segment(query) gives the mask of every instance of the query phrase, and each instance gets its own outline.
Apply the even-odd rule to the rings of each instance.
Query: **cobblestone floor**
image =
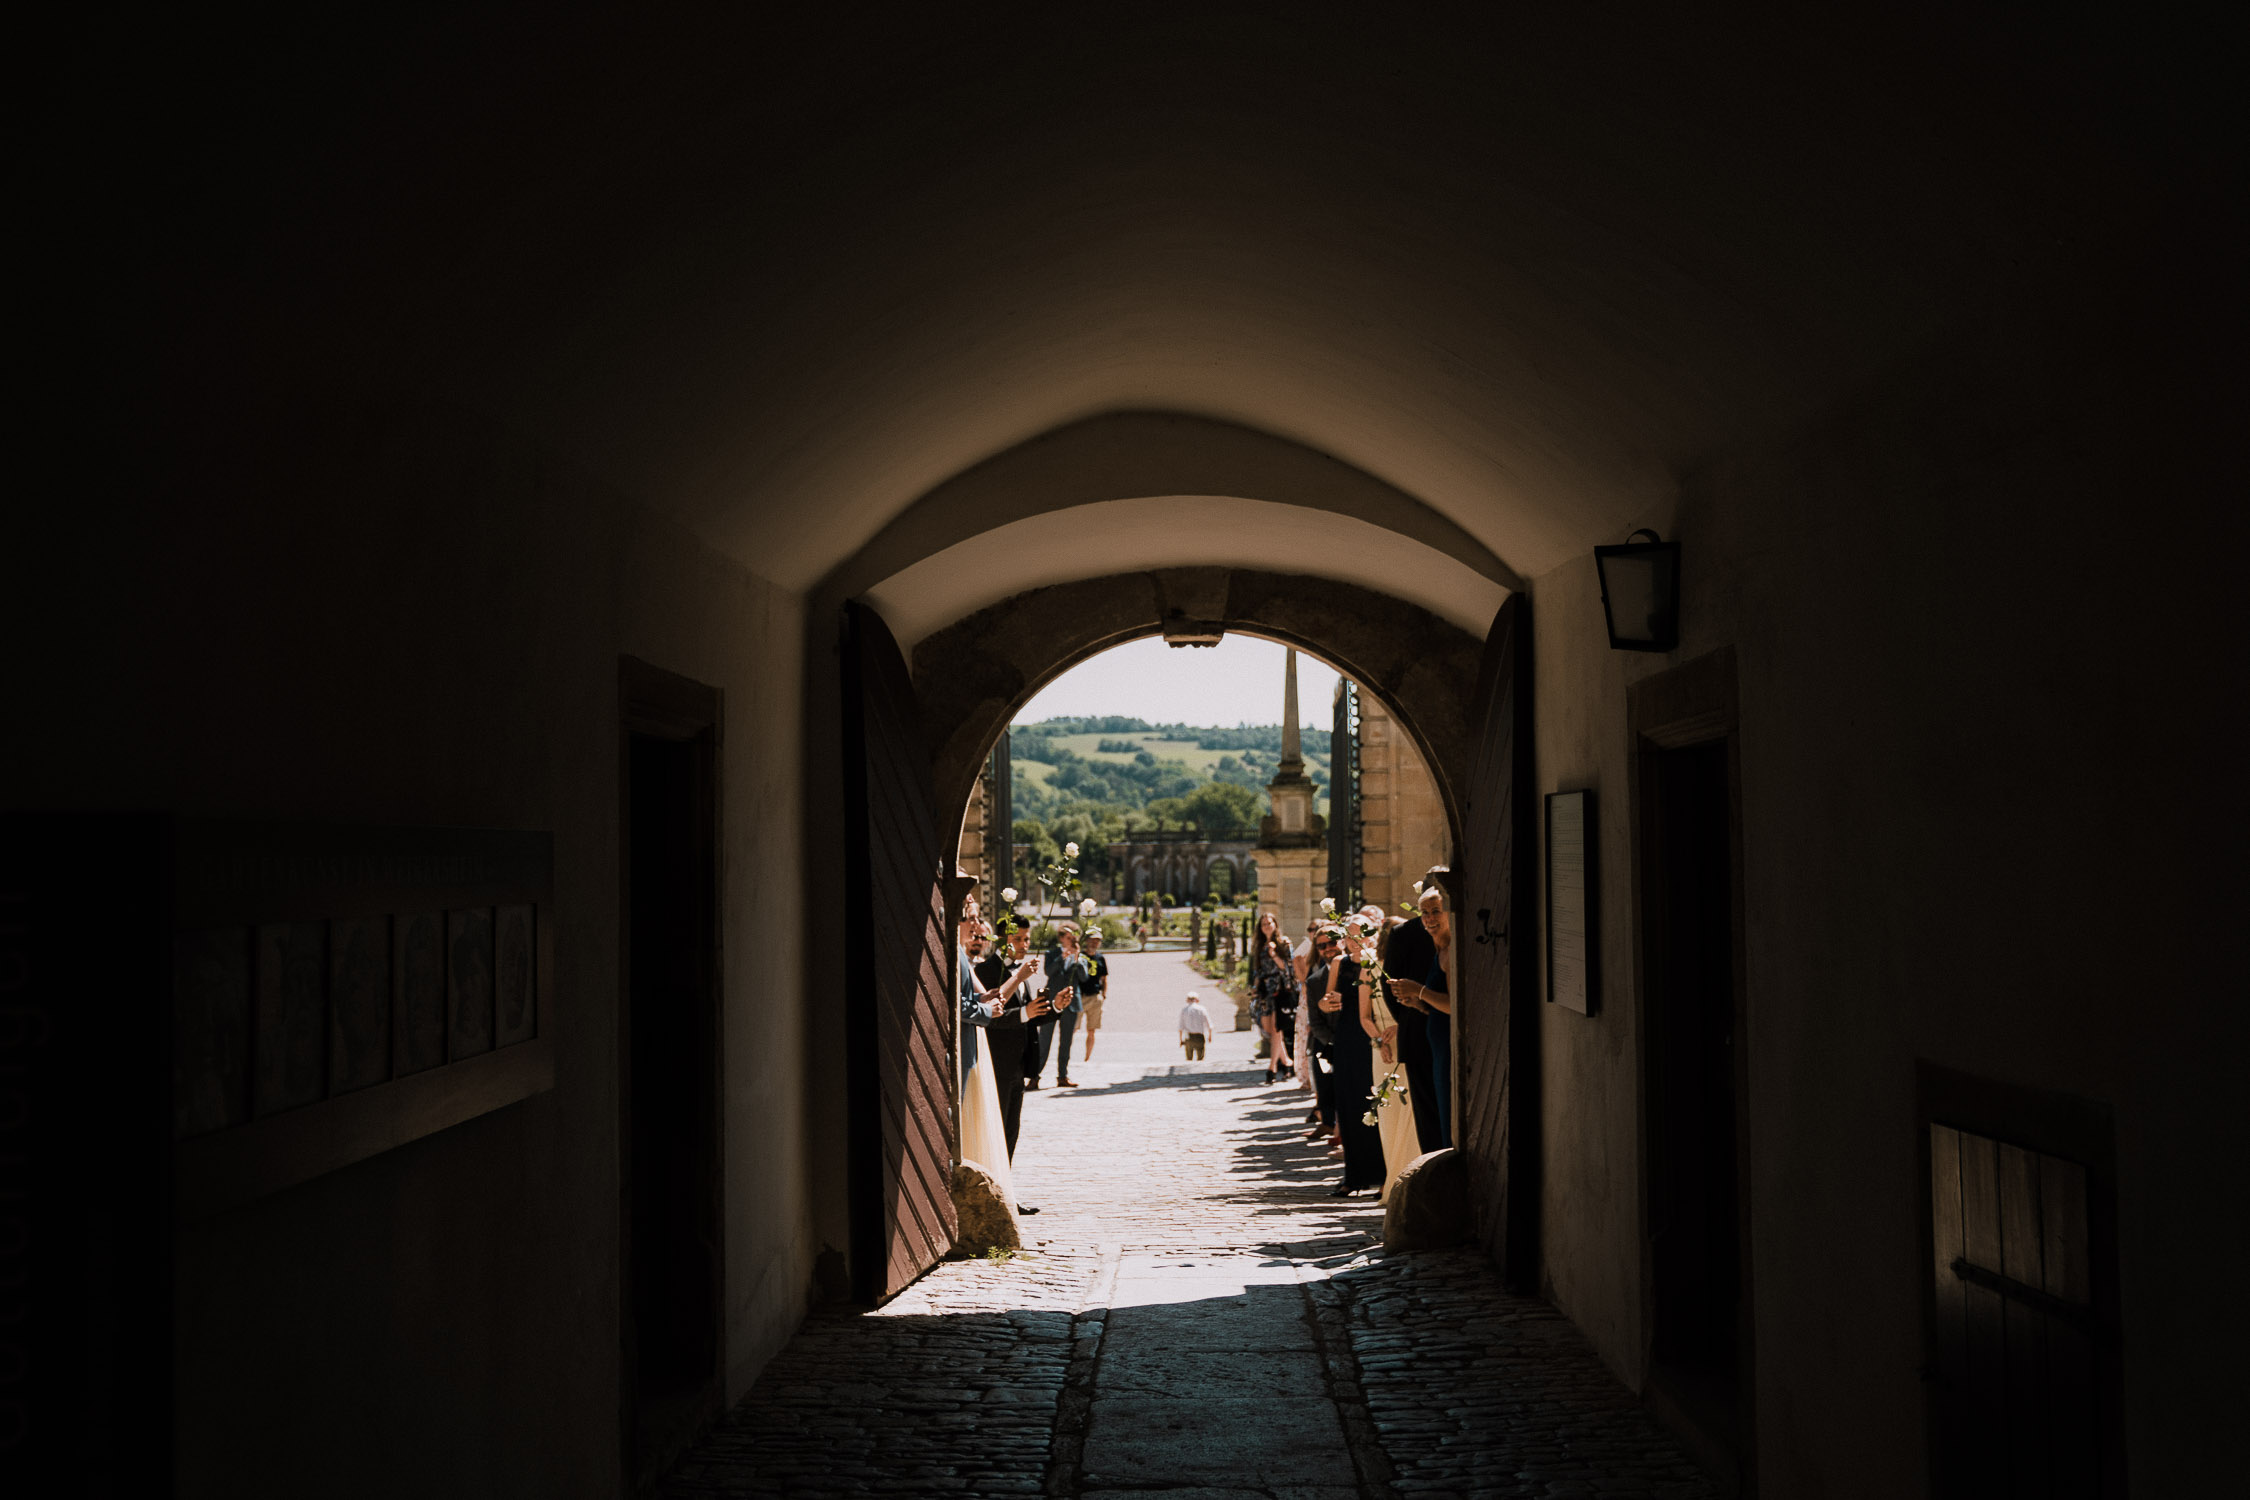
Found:
[[[1356,1500],[1360,1497],[1612,1495],[1705,1497],[1711,1489],[1552,1307],[1503,1292],[1485,1261],[1470,1252],[1385,1256],[1376,1242],[1381,1213],[1370,1201],[1328,1199],[1340,1162],[1303,1138],[1308,1096],[1239,1072],[1145,1077],[1141,1055],[1162,1056],[1150,1031],[1105,1059],[1107,1028],[1092,1065],[1073,1065],[1082,1087],[1030,1095],[1015,1170],[1020,1195],[1043,1210],[1024,1222],[1031,1248],[1013,1260],[947,1262],[879,1311],[818,1310],[747,1395],[683,1460],[662,1489],[665,1496],[1038,1495],[1181,1500]],[[1112,1008],[1137,1016],[1194,981],[1177,959],[1152,954],[1119,974],[1147,1003]]]

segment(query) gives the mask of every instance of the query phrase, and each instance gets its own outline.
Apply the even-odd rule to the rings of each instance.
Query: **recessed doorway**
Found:
[[[628,659],[624,674],[625,721],[622,826],[624,929],[620,1110],[623,1265],[624,1442],[629,1493],[652,1486],[722,1401],[722,1227],[717,829],[719,696],[715,690]]]
[[[1745,1022],[1740,954],[1740,850],[1731,657],[1721,653],[1644,683],[1634,693],[1645,1213],[1644,1271],[1647,1305],[1648,1390],[1652,1405],[1738,1493],[1750,1493],[1752,1341],[1747,1219]]]

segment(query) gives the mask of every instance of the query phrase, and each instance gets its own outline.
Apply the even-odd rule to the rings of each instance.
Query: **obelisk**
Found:
[[[1304,772],[1298,714],[1296,653],[1292,648],[1286,654],[1281,760],[1268,789],[1271,811],[1262,819],[1260,843],[1252,853],[1258,876],[1259,911],[1273,911],[1291,945],[1300,939],[1326,886],[1327,855],[1324,819],[1314,812],[1315,786]]]

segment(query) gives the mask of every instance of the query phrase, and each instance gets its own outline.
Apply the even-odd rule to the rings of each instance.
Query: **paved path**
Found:
[[[1181,954],[1168,952],[1134,953],[1113,954],[1109,993],[1104,1006],[1104,1024],[1097,1036],[1092,1063],[1084,1063],[1085,1041],[1082,1030],[1073,1045],[1072,1073],[1082,1084],[1137,1079],[1150,1067],[1184,1064],[1184,1053],[1177,1039],[1177,1020],[1187,992],[1198,992],[1219,1031],[1207,1052],[1207,1061],[1263,1068],[1263,1061],[1251,1061],[1259,1034],[1253,1030],[1233,1031],[1234,1007],[1217,983],[1196,973]],[[1044,1075],[1051,1084],[1055,1071],[1051,1061]]]
[[[736,1409],[680,1464],[663,1491],[673,1497],[860,1494],[1082,1496],[1113,1500],[1359,1500],[1364,1497],[1604,1494],[1703,1498],[1713,1492],[1595,1358],[1573,1327],[1543,1303],[1506,1294],[1481,1258],[1470,1252],[1385,1256],[1375,1242],[1381,1214],[1370,1202],[1328,1199],[1340,1162],[1304,1141],[1306,1096],[1241,1072],[1145,1077],[1142,1069],[1179,1057],[1169,1046],[1185,965],[1151,954],[1132,968],[1133,1000],[1113,999],[1092,1067],[1073,1067],[1083,1087],[1030,1095],[1015,1171],[1020,1191],[1043,1212],[1024,1221],[1033,1246],[1013,1260],[948,1262],[877,1312],[818,1309]],[[1162,1031],[1137,1031],[1120,1021],[1155,1014]]]

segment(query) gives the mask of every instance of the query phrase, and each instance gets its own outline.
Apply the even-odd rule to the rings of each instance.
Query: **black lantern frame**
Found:
[[[1680,543],[1663,541],[1655,531],[1645,528],[1634,531],[1624,545],[1598,546],[1594,550],[1610,644],[1613,649],[1658,652],[1673,652],[1679,644]]]

